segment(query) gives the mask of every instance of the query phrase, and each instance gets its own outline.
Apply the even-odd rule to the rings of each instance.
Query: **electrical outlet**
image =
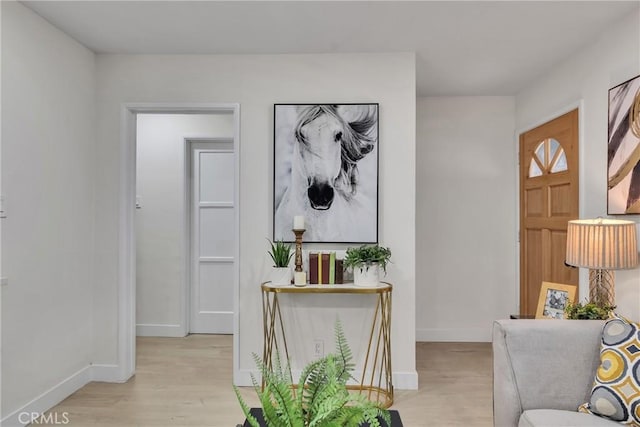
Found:
[[[324,344],[323,340],[319,339],[315,339],[317,340],[314,340],[314,358],[320,358],[324,357]]]
[[[8,278],[6,277],[0,277],[0,286],[7,286],[8,284]]]

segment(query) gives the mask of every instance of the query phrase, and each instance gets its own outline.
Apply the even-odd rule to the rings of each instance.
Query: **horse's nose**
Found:
[[[312,208],[318,210],[325,210],[329,209],[333,201],[334,197],[334,191],[333,187],[326,183],[314,183],[310,186],[309,186],[307,191],[309,200]]]

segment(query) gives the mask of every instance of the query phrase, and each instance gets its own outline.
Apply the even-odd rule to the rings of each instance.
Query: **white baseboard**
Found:
[[[32,414],[40,414],[44,413],[61,402],[72,394],[92,381],[119,383],[126,382],[126,379],[121,378],[121,373],[118,365],[90,365],[83,368],[58,384],[43,393],[22,407],[11,413],[0,421],[0,427],[12,427],[25,426],[31,423],[32,419]],[[48,424],[65,424],[67,415],[61,414],[52,414]],[[69,424],[73,425],[73,420],[69,419]]]
[[[251,377],[252,374],[259,381],[261,377],[260,371],[256,370],[246,369],[238,369],[238,375],[234,377],[233,382],[235,386],[242,387],[252,387],[253,385]]]
[[[181,325],[171,324],[136,324],[136,332],[137,336],[154,337],[184,337],[187,335],[184,331]]]
[[[403,372],[399,372],[395,371],[392,376],[394,389],[401,390],[418,390],[418,376],[417,371]],[[240,369],[238,375],[234,380],[234,384],[241,387],[252,386],[251,373],[259,382],[261,377],[259,370]],[[294,378],[295,382],[300,374],[300,370],[293,370],[292,374]],[[354,372],[353,374],[355,378],[360,378],[361,372]]]
[[[3,418],[0,423],[1,427],[9,427],[26,426],[32,422],[31,414],[41,414],[53,407],[90,382],[92,378],[90,366],[86,366],[35,398],[25,405]],[[52,414],[60,421],[64,421],[65,414]]]
[[[403,372],[399,372],[395,371],[392,376],[394,389],[399,390],[418,390],[418,375],[417,371]]]
[[[125,383],[128,379],[122,378],[119,365],[93,364],[95,365],[91,365],[91,381],[101,382],[118,383]]]
[[[421,342],[491,342],[492,338],[491,335],[492,331],[490,327],[485,328],[436,328],[416,329],[416,341]]]

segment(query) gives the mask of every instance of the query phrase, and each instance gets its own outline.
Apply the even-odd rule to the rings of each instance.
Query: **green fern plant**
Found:
[[[310,363],[303,369],[296,388],[293,383],[289,362],[282,363],[279,352],[275,353],[272,367],[267,366],[257,355],[253,355],[255,362],[260,369],[264,380],[264,389],[252,375],[253,385],[261,403],[265,421],[269,427],[357,427],[366,422],[373,427],[381,427],[378,416],[390,425],[390,413],[361,394],[349,393],[346,384],[352,377],[352,372],[355,366],[352,361],[352,354],[347,342],[340,322],[336,320],[335,331],[336,352]],[[252,427],[259,427],[258,421],[250,414],[248,406],[241,396],[237,387],[233,386],[240,405],[247,419]]]
[[[362,269],[369,266],[374,263],[378,263],[385,273],[386,275],[386,265],[390,262],[391,254],[391,249],[377,245],[363,245],[356,248],[348,248],[346,251],[346,255],[344,259],[344,269],[351,269],[358,268]]]

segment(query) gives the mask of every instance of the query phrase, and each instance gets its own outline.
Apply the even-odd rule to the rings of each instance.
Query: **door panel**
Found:
[[[528,230],[525,230],[524,239],[522,239],[522,244],[527,246],[527,250],[524,256],[526,257],[524,264],[528,267],[524,273],[526,283],[541,283],[543,275],[542,272],[543,267],[542,258],[542,231],[538,229],[532,229]],[[521,290],[521,308],[524,303],[528,307],[534,306],[537,304],[538,294],[530,291],[529,293],[527,288],[524,293]]]
[[[542,196],[543,194],[541,190],[537,188],[531,189],[526,189],[526,200],[525,209],[527,213],[527,218],[537,217],[541,217],[543,210],[543,205]]]
[[[560,217],[566,217],[570,216],[572,208],[571,204],[572,200],[571,194],[572,186],[566,182],[562,184],[554,185],[549,186],[550,204],[550,216],[555,218]]]
[[[565,266],[566,236],[567,222],[578,217],[579,202],[578,173],[578,110],[574,110],[547,123],[520,135],[520,266],[521,270],[520,287],[520,315],[533,315],[536,309],[541,283],[545,281],[578,285],[578,270]]]
[[[213,153],[207,152],[200,152],[200,159],[201,164],[200,171],[200,196],[201,202],[220,202],[232,204],[234,199],[234,156],[233,152],[217,152]]]
[[[202,286],[199,301],[199,311],[207,313],[226,312],[233,306],[232,292],[220,292],[219,287],[213,286]],[[199,279],[200,283],[233,283],[234,276],[233,261],[219,261],[215,262],[202,263],[200,267],[200,274]]]
[[[573,276],[576,269],[572,268],[567,268],[564,264],[566,257],[566,245],[567,235],[566,231],[552,231],[550,232],[551,238],[551,277],[553,277],[555,282],[559,283],[572,284]]]
[[[233,207],[217,207],[202,205],[199,206],[200,212],[200,233],[203,238],[200,239],[200,256],[211,257],[232,257],[235,249],[234,236],[234,223],[235,217]]]
[[[192,211],[191,234],[191,278],[190,333],[220,333],[231,334],[233,330],[233,303],[234,273],[237,260],[233,257],[236,252],[235,222],[236,218],[234,201],[235,187],[234,153],[231,141],[191,143],[190,148],[192,189],[190,206]]]

